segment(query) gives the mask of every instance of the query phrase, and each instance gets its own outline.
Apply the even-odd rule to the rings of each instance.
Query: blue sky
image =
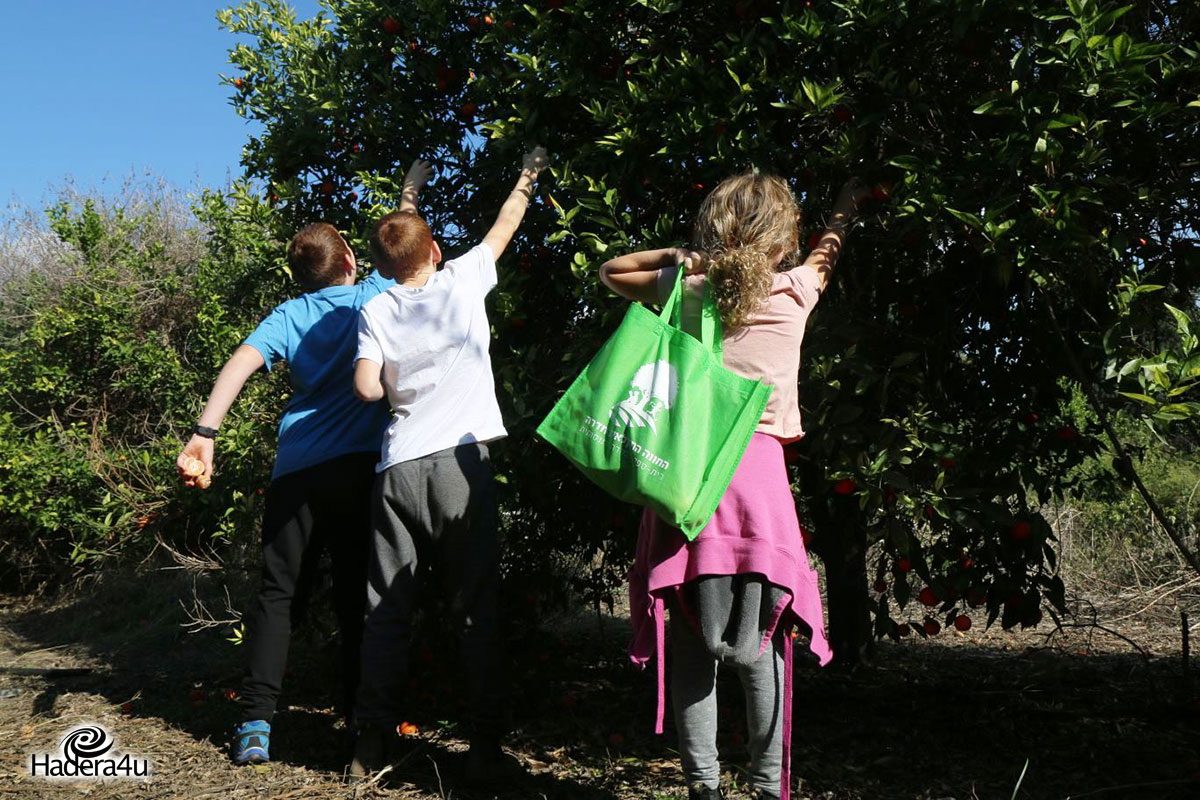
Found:
[[[217,27],[215,12],[233,3],[207,0],[0,0],[0,69],[3,109],[0,115],[0,205],[42,206],[54,189],[70,177],[78,187],[114,191],[129,175],[150,173],[185,189],[220,184],[239,173],[240,149],[252,129],[229,106],[230,91],[218,76],[232,73],[226,55],[236,38]],[[291,0],[304,17],[315,15],[318,0]]]

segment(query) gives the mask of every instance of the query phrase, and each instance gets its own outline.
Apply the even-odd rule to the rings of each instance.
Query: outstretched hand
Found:
[[[864,184],[856,175],[846,181],[840,191],[836,205],[837,207],[844,208],[857,212],[862,205],[872,198],[871,189]]]
[[[549,162],[548,154],[545,148],[539,145],[531,149],[523,158],[522,170],[534,173],[535,175],[547,166]]]
[[[412,163],[404,178],[403,185],[405,189],[411,189],[419,191],[429,182],[433,174],[433,168],[431,162],[421,159],[416,159]]]

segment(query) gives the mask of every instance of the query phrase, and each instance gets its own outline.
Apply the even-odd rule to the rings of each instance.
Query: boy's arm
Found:
[[[256,348],[244,344],[238,347],[219,373],[204,409],[197,422],[200,427],[218,428],[250,376],[265,365],[264,357]],[[177,468],[186,486],[207,485],[213,470],[214,443],[213,439],[194,434],[185,446],[177,459]],[[204,471],[201,476],[187,475],[187,462],[196,458],[204,464]]]
[[[683,263],[686,275],[702,271],[702,255],[683,248],[665,248],[628,254],[607,261],[600,267],[600,280],[615,293],[627,299],[647,303],[656,303],[660,300],[658,288],[659,271],[664,268],[673,267]]]
[[[539,173],[548,164],[548,158],[545,148],[538,146],[524,156],[522,170],[514,188],[502,206],[493,225],[483,240],[491,248],[494,260],[498,260],[508,245],[523,219]]]
[[[385,395],[385,391],[382,381],[382,366],[372,360],[360,358],[355,362],[354,381],[354,390],[357,397],[361,400],[368,403],[380,401]]]
[[[820,236],[817,243],[803,263],[803,267],[814,269],[818,273],[819,283],[819,291],[823,292],[827,285],[833,268],[837,262],[843,249],[849,226],[856,214],[859,205],[870,196],[870,190],[856,178],[851,178],[843,186],[835,203],[825,230]]]
[[[429,181],[432,176],[432,166],[430,162],[416,158],[403,179],[401,199],[398,211],[417,213],[417,201],[421,190]]]

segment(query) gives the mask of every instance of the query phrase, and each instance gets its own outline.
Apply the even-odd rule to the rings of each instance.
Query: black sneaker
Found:
[[[719,787],[713,788],[700,783],[695,783],[688,786],[688,800],[723,800],[723,795]]]
[[[491,790],[507,788],[518,784],[527,778],[528,774],[522,763],[513,756],[503,751],[499,744],[494,742],[473,742],[468,752],[462,778],[463,784],[468,787]]]
[[[363,780],[394,762],[400,755],[400,737],[393,731],[381,727],[368,725],[358,731],[354,752],[348,771],[348,775],[351,781]]]

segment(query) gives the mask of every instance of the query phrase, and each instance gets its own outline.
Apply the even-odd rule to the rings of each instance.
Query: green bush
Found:
[[[209,493],[184,492],[175,476],[174,459],[222,362],[265,311],[291,290],[280,266],[280,245],[269,232],[267,207],[239,186],[229,196],[205,193],[191,212],[169,193],[143,193],[118,202],[72,197],[47,211],[47,230],[25,229],[25,241],[10,242],[6,256],[24,259],[20,269],[11,269],[0,292],[0,423],[0,582],[23,589],[115,556],[146,554],[160,536],[178,546],[195,546],[251,529],[258,512],[253,488],[265,485],[273,453],[273,428],[285,391],[280,375],[253,381],[224,431],[219,449],[221,476]],[[30,245],[37,238],[53,240],[58,246],[42,250]]]

